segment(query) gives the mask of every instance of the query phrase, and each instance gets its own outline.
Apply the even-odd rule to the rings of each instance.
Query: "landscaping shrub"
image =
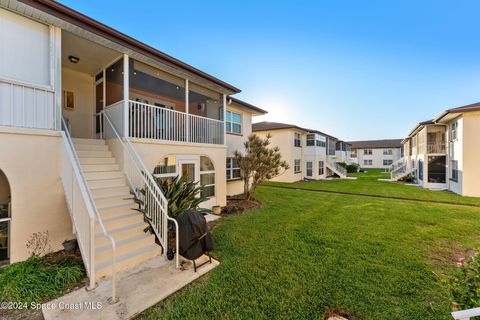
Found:
[[[411,174],[410,174],[398,180],[400,181],[408,183],[414,183],[415,181],[415,177]]]
[[[71,257],[66,256],[58,259],[51,259],[49,256],[41,257],[33,255],[25,261],[12,264],[0,269],[0,301],[4,301],[21,302],[29,305],[33,302],[40,303],[55,298],[63,294],[66,289],[82,280],[84,276],[83,265]]]
[[[359,171],[359,166],[355,164],[350,164],[346,166],[347,173],[355,173]]]
[[[453,300],[459,305],[460,309],[467,309],[476,307],[480,307],[480,256],[478,255],[471,258],[463,265],[455,270],[452,276],[449,280],[449,285]]]
[[[336,163],[345,169],[347,168],[347,163],[343,162],[338,162]]]

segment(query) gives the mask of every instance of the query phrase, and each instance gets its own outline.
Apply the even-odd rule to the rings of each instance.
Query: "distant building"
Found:
[[[402,139],[385,139],[383,140],[350,141],[351,147],[351,161],[358,164],[362,167],[369,168],[390,168],[391,164],[403,157]]]

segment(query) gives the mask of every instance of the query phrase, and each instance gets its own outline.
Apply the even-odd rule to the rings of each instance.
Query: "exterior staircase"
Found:
[[[81,168],[96,207],[108,232],[114,238],[116,245],[116,271],[125,270],[156,256],[162,253],[161,247],[155,243],[155,235],[144,232],[148,225],[144,220],[143,214],[135,210],[136,206],[125,176],[104,140],[92,139],[79,139],[72,139]],[[96,220],[95,233],[95,280],[111,275],[112,251],[110,240],[102,232],[99,224]]]
[[[414,172],[415,170],[416,169],[411,166],[409,166],[407,161],[403,158],[401,158],[392,164],[390,168],[391,178],[392,181],[397,181],[406,176]]]
[[[326,164],[327,168],[331,170],[332,172],[336,174],[341,178],[346,178],[347,176],[347,170],[338,164],[334,159],[328,158],[326,162]]]

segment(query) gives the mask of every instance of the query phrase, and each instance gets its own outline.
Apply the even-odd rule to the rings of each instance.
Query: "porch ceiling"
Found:
[[[106,65],[122,54],[106,47],[97,44],[93,42],[79,37],[71,33],[62,30],[62,66],[74,70],[92,75],[94,75]],[[80,59],[78,63],[71,63],[68,58],[70,55]]]

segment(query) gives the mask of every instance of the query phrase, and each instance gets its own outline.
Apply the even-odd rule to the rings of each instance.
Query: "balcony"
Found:
[[[224,121],[203,117],[156,106],[129,100],[128,118],[125,122],[128,126],[128,134],[129,138],[146,139],[164,141],[220,145],[224,144]],[[123,113],[124,107],[123,100],[107,107],[105,111],[114,121],[118,129],[122,128],[124,119]]]
[[[446,152],[446,143],[444,142],[436,142],[434,143],[427,143],[427,154],[445,154]]]

